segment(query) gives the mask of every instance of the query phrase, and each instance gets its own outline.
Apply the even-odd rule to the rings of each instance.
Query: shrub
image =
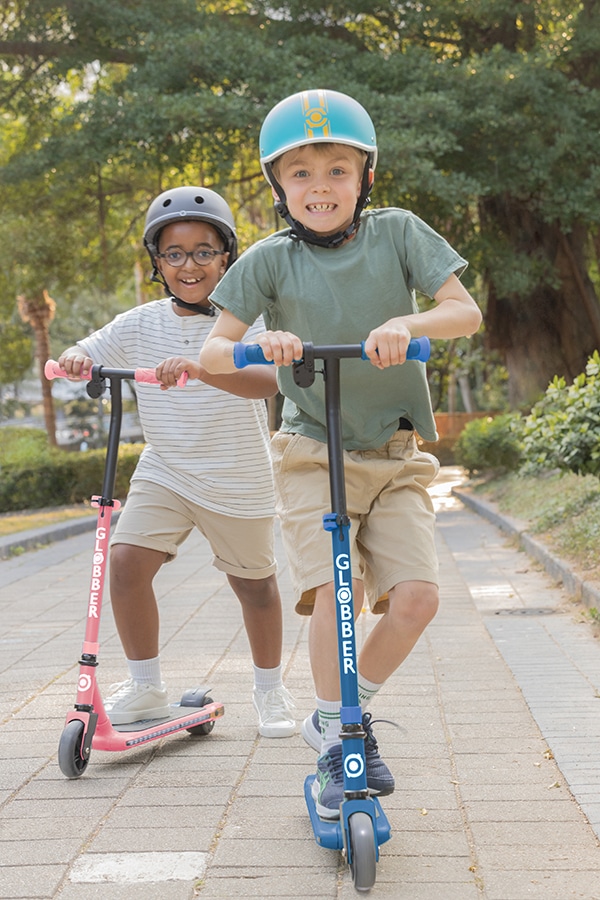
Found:
[[[600,355],[596,350],[588,361],[585,372],[576,377],[571,385],[567,385],[564,378],[556,376],[550,384],[544,396],[532,409],[522,426],[522,443],[524,459],[523,474],[531,474],[550,469],[568,470],[580,475],[591,474],[600,477]]]
[[[48,442],[46,430],[21,426],[1,426],[0,431],[0,459],[3,465],[9,463],[36,459],[48,451]]]
[[[464,428],[454,446],[454,454],[457,464],[464,466],[470,472],[490,470],[501,471],[509,471],[518,468],[521,457],[519,430],[521,417],[515,414],[504,414],[499,416],[476,419],[468,423]]]
[[[0,512],[9,512],[27,509],[66,505],[83,502],[102,493],[105,453],[104,449],[78,453],[49,449],[28,461],[19,460],[3,464],[0,473]],[[129,488],[129,482],[143,448],[142,444],[122,444],[119,449],[115,494],[118,499],[125,499]]]

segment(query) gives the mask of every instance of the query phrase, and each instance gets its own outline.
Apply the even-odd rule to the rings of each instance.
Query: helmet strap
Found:
[[[202,306],[195,304],[191,304],[174,295],[161,274],[155,266],[151,277],[151,281],[162,285],[170,296],[171,301],[179,307],[192,312],[197,315],[201,314],[211,317],[215,316],[217,310],[212,306]]]
[[[279,198],[274,204],[276,211],[287,223],[291,229],[290,236],[292,240],[329,248],[337,248],[356,233],[360,225],[360,215],[370,199],[370,166],[371,160],[370,155],[366,160],[361,183],[361,189],[354,212],[352,223],[342,232],[338,232],[332,235],[322,236],[305,227],[289,213],[285,192],[275,177],[271,163],[264,164],[269,174],[269,179]]]

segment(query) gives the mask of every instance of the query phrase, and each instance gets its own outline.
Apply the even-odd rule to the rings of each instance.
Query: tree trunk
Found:
[[[55,303],[45,290],[29,298],[22,295],[18,297],[18,307],[21,318],[32,326],[35,338],[36,357],[42,392],[44,419],[49,445],[57,447],[56,430],[56,421],[50,382],[46,378],[44,372],[45,363],[50,357],[49,326],[54,317],[55,309]]]
[[[509,401],[512,408],[528,409],[539,398],[555,375],[564,376],[568,382],[583,371],[591,353],[600,346],[600,309],[593,285],[589,278],[586,265],[587,231],[576,226],[570,234],[563,233],[557,223],[545,223],[511,197],[485,199],[480,206],[484,229],[501,233],[500,239],[512,245],[517,254],[537,264],[538,271],[550,273],[537,277],[537,284],[526,294],[501,292],[496,286],[493,274],[487,274],[488,300],[486,315],[486,333],[489,347],[500,351],[504,358],[509,377]]]

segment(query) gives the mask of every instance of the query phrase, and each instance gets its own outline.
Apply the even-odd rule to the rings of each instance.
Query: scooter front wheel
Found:
[[[372,818],[365,812],[356,812],[350,816],[348,820],[350,859],[350,868],[355,889],[359,891],[369,891],[374,885],[376,878],[376,852],[373,822]]]
[[[82,775],[87,767],[89,759],[84,759],[82,755],[82,751],[85,727],[82,721],[74,719],[68,722],[63,731],[59,742],[58,753],[58,760],[59,766],[63,774],[68,778],[76,778]]]

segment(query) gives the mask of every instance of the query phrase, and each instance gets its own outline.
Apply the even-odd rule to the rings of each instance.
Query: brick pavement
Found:
[[[191,537],[175,562],[163,568],[158,579],[162,619],[161,654],[173,700],[188,686],[206,682],[226,709],[210,736],[196,738],[183,734],[121,754],[94,751],[84,776],[65,780],[55,758],[66,712],[73,704],[91,561],[91,536],[88,532],[0,562],[0,898],[136,900],[228,900],[235,898],[349,898],[357,896],[340,855],[316,846],[302,800],[303,777],[314,768],[314,754],[298,736],[278,741],[258,737],[251,700],[251,664],[238,605],[201,540]],[[393,838],[382,846],[372,897],[392,900],[523,900],[527,898],[600,900],[600,768],[599,739],[600,647],[554,582],[490,524],[449,496],[449,480],[436,487],[442,583],[442,608],[408,660],[372,704],[373,714],[399,722],[399,729],[381,723],[376,729],[380,747],[396,776],[397,792],[381,801],[393,828]],[[298,701],[298,720],[314,708],[307,652],[307,621],[294,615],[288,602],[285,611],[284,658],[287,684]],[[107,603],[102,625],[99,678],[103,688],[124,677],[122,653]],[[279,547],[281,594],[289,600],[290,590],[283,554]],[[358,626],[361,640],[372,624],[363,614]]]

